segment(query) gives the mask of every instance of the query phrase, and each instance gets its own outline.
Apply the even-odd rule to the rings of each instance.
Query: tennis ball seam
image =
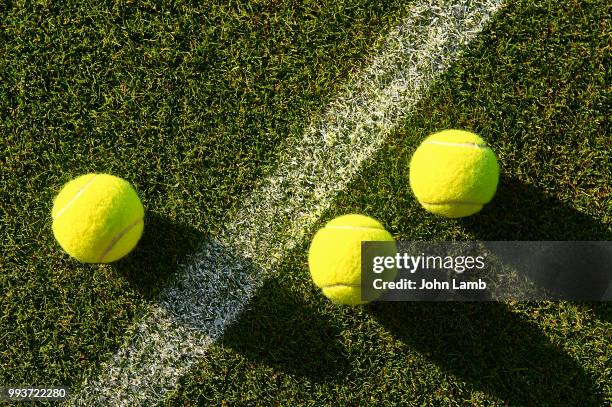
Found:
[[[450,142],[434,140],[429,140],[431,141],[427,141],[423,144],[427,144],[432,145],[432,144],[453,147],[467,147],[485,150],[490,149],[488,145],[484,144],[480,144],[468,142]]]
[[[108,254],[121,239],[124,235],[128,233],[132,228],[143,222],[143,218],[140,218],[135,221],[131,223],[119,232],[112,238],[110,243],[100,256],[99,261],[101,264],[104,259]]]
[[[97,178],[98,174],[94,174],[75,194],[65,206],[58,210],[58,211],[53,218],[53,221],[57,220],[63,213],[73,205],[80,196],[84,193],[86,189],[90,187],[94,180],[95,179]]]
[[[108,174],[89,173],[74,179],[64,185],[56,197],[52,211],[53,225],[53,233],[61,247],[71,256],[84,263],[103,263],[117,260],[131,251],[140,239],[144,225],[144,208],[134,188],[124,179]]]
[[[416,150],[410,162],[410,185],[416,198],[422,206],[430,212],[451,218],[468,216],[477,212],[487,203],[492,200],[499,178],[499,168],[495,155],[485,140],[472,133],[459,130],[447,130],[429,136]]]
[[[330,226],[325,226],[324,229],[334,229],[355,230],[371,230],[378,231],[385,230],[380,228],[375,227],[361,226],[353,226],[333,225],[328,225]]]
[[[355,226],[333,225],[328,225],[323,229],[329,229],[352,230],[364,230],[381,231],[385,229],[379,227],[363,226]],[[361,284],[336,283],[332,284],[319,286],[322,290],[330,288],[344,287],[351,288],[361,288]]]
[[[446,205],[450,204],[457,205],[484,205],[486,202],[461,201],[455,200],[446,200],[448,201],[431,202],[423,201],[419,201],[423,204],[432,205]]]
[[[326,285],[322,285],[321,288],[323,289],[327,288],[344,287],[356,288],[361,287],[361,284],[356,284],[338,283],[333,283],[335,284]]]

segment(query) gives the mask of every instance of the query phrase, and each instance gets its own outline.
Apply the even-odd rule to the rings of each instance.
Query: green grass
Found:
[[[176,264],[218,229],[226,213],[237,207],[254,182],[274,166],[277,149],[327,103],[349,74],[365,64],[378,39],[406,10],[399,3],[351,0],[316,2],[235,2],[225,5],[200,5],[190,1],[99,3],[86,6],[77,1],[0,4],[0,224],[0,384],[75,385],[115,352],[141,303],[152,300],[176,270]],[[346,212],[363,212],[380,219],[398,239],[579,239],[612,240],[612,147],[609,131],[610,38],[612,9],[606,1],[560,2],[511,1],[461,60],[435,86],[319,223]],[[612,403],[611,309],[608,304],[539,303],[481,304],[375,304],[359,310],[332,305],[313,287],[308,278],[305,241],[284,263],[277,278],[267,281],[247,310],[165,403],[169,404],[349,404],[593,406]],[[89,171],[110,172],[133,181],[147,208],[146,234],[133,255],[113,266],[81,266],[60,252],[51,235],[49,215],[54,194],[70,178]],[[477,216],[459,221],[442,220],[422,211],[409,192],[407,177],[409,157],[424,135],[448,127],[470,128],[485,137],[499,157],[503,176],[496,199]]]
[[[258,2],[198,5],[188,1],[130,3],[63,1],[3,4],[0,25],[0,133],[3,139],[0,154],[0,243],[2,259],[0,263],[0,324],[4,327],[0,340],[0,384],[77,384],[81,373],[93,368],[115,351],[140,302],[154,296],[175,271],[177,261],[195,250],[207,235],[218,229],[226,212],[235,206],[267,167],[274,165],[277,146],[330,98],[346,76],[362,64],[380,33],[397,19],[398,2],[387,1],[372,5],[363,0],[281,3]],[[133,182],[147,209],[146,232],[135,254],[113,266],[82,266],[62,254],[50,231],[50,214],[53,197],[65,181],[91,171],[112,173]]]
[[[404,239],[575,240],[612,240],[612,146],[606,120],[606,55],[610,30],[609,6],[600,1],[577,6],[524,1],[511,3],[464,56],[433,89],[347,191],[340,196],[323,221],[347,212],[363,212],[381,219],[396,237]],[[261,289],[250,309],[213,349],[196,371],[182,381],[182,387],[168,402],[276,403],[281,400],[314,405],[331,404],[486,405],[575,406],[606,405],[612,400],[611,310],[608,304],[536,303],[487,304],[386,303],[369,306],[362,310],[348,309],[330,304],[314,289],[307,274],[306,243],[293,253],[278,276]],[[503,175],[497,198],[477,216],[463,220],[442,220],[421,210],[409,191],[407,178],[409,157],[425,134],[451,127],[472,129],[485,137],[498,155]]]

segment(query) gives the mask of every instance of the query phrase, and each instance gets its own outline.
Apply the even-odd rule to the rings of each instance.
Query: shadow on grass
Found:
[[[272,279],[260,287],[248,310],[240,316],[239,320],[228,329],[222,339],[222,343],[238,352],[249,359],[278,369],[289,374],[306,377],[312,382],[320,382],[340,374],[347,369],[348,365],[339,337],[341,332],[313,307],[306,302],[282,282]]]
[[[166,306],[176,304],[177,308],[168,308],[180,322],[196,329],[210,330],[210,320],[228,316],[219,314],[215,304],[231,303],[235,295],[242,296],[241,291],[247,283],[246,279],[239,285],[241,276],[259,274],[251,262],[215,242],[209,241],[205,235],[191,227],[178,224],[163,217],[153,214],[147,217],[143,236],[136,250],[125,259],[115,264],[116,270],[126,276],[135,288],[149,299],[157,299],[161,291],[170,284],[177,288],[178,298],[167,302]],[[287,283],[271,279],[258,288],[257,293],[235,323],[231,324],[220,340],[224,344],[250,359],[277,368],[288,373],[307,377],[312,381],[323,380],[331,374],[335,375],[347,366],[340,343],[337,339],[340,334],[315,308],[306,302],[288,287]],[[202,274],[191,276],[195,279],[172,281],[179,271],[178,264],[197,251],[203,253],[199,257]],[[223,277],[218,274],[220,268],[224,268]]]
[[[438,365],[479,388],[513,405],[540,406],[603,406],[603,396],[583,368],[545,337],[537,325],[510,311],[503,303],[383,303],[371,304],[372,314],[398,339],[404,341],[425,354]],[[495,200],[478,215],[461,220],[464,226],[473,232],[478,240],[612,240],[611,232],[600,222],[567,206],[555,199],[545,196],[542,191],[513,179],[504,178],[501,182]],[[610,313],[607,303],[598,303],[592,309],[601,315]],[[590,287],[598,291],[603,287]]]
[[[167,218],[154,213],[147,213],[143,235],[134,251],[123,259],[113,264],[114,269],[128,279],[133,287],[147,299],[156,299],[161,291],[167,286],[178,270],[178,266],[188,255],[193,254],[207,237],[201,232],[192,227],[178,223]]]
[[[478,215],[465,218],[461,220],[464,226],[472,231],[479,240],[612,240],[612,231],[601,222],[585,214],[581,213],[555,198],[548,196],[541,190],[512,178],[502,177],[496,196],[491,204],[486,205]]]
[[[486,206],[479,215],[462,219],[464,227],[472,231],[479,240],[497,240],[606,241],[612,240],[612,231],[598,220],[579,212],[560,201],[531,186],[511,178],[502,178],[494,202]],[[581,299],[598,299],[603,298],[612,277],[612,257],[609,251],[593,243],[587,247],[583,245],[574,249],[566,246],[551,246],[548,251],[532,260],[538,267],[528,277],[543,288],[554,288],[574,298]],[[514,261],[512,253],[508,253],[507,260],[510,265]]]
[[[603,399],[589,377],[575,361],[547,340],[536,325],[509,311],[504,304],[490,303],[437,303],[381,302],[370,305],[372,315],[398,339],[408,344],[424,354],[439,366],[480,389],[505,401],[511,405],[538,406],[603,406]]]

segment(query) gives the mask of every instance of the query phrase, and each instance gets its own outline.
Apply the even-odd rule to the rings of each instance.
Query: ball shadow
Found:
[[[580,212],[535,187],[505,176],[500,181],[497,194],[493,202],[486,206],[479,215],[462,219],[463,226],[472,232],[478,240],[490,241],[532,240],[537,241],[612,241],[612,229],[590,216]],[[547,250],[531,261],[534,267],[528,277],[541,287],[554,289],[576,299],[602,299],[612,281],[612,255],[608,249],[596,244],[573,247],[550,244]],[[508,263],[519,262],[518,256],[510,252],[504,258]],[[593,308],[598,315],[608,307],[604,306]]]
[[[604,404],[603,396],[592,379],[579,364],[547,339],[536,324],[509,310],[506,305],[499,303],[452,303],[378,302],[369,307],[371,314],[398,339],[417,349],[440,366],[482,390],[500,398],[510,405],[545,406],[599,406]],[[511,178],[502,178],[495,200],[485,207],[479,215],[459,220],[480,241],[538,240],[612,240],[612,231],[599,221],[568,206],[533,187]],[[610,306],[605,303],[585,304],[600,318],[610,320]],[[589,289],[605,291],[605,287],[597,286]]]
[[[612,240],[612,229],[588,215],[580,212],[534,187],[505,176],[500,182],[497,195],[492,203],[486,206],[479,215],[463,219],[463,225],[473,233],[478,240],[532,240],[605,241]],[[596,300],[603,299],[612,280],[612,253],[608,247],[598,243],[582,244],[572,247],[550,243],[545,250],[539,253],[534,248],[534,257],[528,260],[529,267],[520,266],[525,262],[524,254],[513,253],[511,249],[504,253],[503,245],[499,245],[498,254],[519,271],[523,270],[531,280],[541,287],[557,293],[563,293],[561,297],[579,300]]]
[[[132,253],[112,265],[116,271],[127,278],[132,287],[148,299],[156,299],[161,291],[168,285],[178,270],[178,264],[189,255],[195,252],[206,238],[205,234],[190,226],[178,223],[164,216],[153,213],[147,213],[143,235]]]
[[[531,406],[603,406],[603,397],[593,382],[580,365],[550,342],[536,325],[509,311],[503,303],[441,303],[379,302],[371,305],[370,310],[376,319],[397,338],[418,350],[440,367],[451,372],[480,390],[500,398],[510,405]]]
[[[292,375],[304,377],[313,382],[321,382],[341,374],[349,368],[340,340],[340,331],[310,304],[296,295],[294,290],[286,286],[287,282],[280,282],[275,279],[271,279],[258,289],[256,297],[251,301],[249,308],[226,332],[220,342],[253,361],[264,364]]]
[[[544,191],[513,178],[502,176],[495,198],[490,204],[486,205],[478,215],[464,218],[461,221],[465,227],[473,232],[479,240],[573,240],[577,241],[612,240],[612,229],[588,215],[577,211],[554,197],[548,196]]]

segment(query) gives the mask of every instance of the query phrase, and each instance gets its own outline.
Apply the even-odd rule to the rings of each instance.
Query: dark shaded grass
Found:
[[[155,301],[161,289],[171,283],[172,278],[175,274],[178,265],[183,263],[200,248],[202,244],[209,237],[192,226],[183,224],[151,212],[147,217],[146,230],[134,251],[130,255],[111,265],[112,269],[117,275],[124,276],[130,284],[131,288],[139,293],[142,298]]]
[[[512,405],[555,406],[564,405],[587,406],[600,406],[604,402],[600,391],[584,369],[561,349],[546,338],[536,323],[516,314],[504,304],[431,303],[427,304],[402,303],[380,303],[372,306],[372,315],[390,331],[395,338],[404,342],[426,356],[443,369],[450,372],[461,380],[470,382],[473,386]]]
[[[317,304],[311,304],[293,291],[291,287],[274,280],[271,280],[258,290],[257,298],[245,313],[240,316],[240,323],[230,326],[221,341],[221,345],[229,346],[235,351],[258,364],[263,364],[288,374],[307,378],[311,382],[323,382],[332,380],[348,368],[348,361],[343,356],[344,350],[341,341],[341,330],[325,314],[318,311]],[[271,313],[271,308],[276,311]]]
[[[349,212],[366,213],[381,220],[399,240],[506,239],[609,240],[612,232],[612,147],[608,130],[606,78],[610,78],[606,56],[610,35],[610,5],[603,1],[557,3],[553,2],[512,1],[461,60],[454,65],[346,191],[340,195],[319,226],[332,217]],[[457,303],[453,304],[421,303],[374,304],[361,309],[337,306],[327,301],[312,285],[307,274],[306,241],[279,270],[278,278],[267,283],[222,342],[212,347],[205,361],[189,376],[182,379],[180,389],[166,400],[167,405],[184,402],[242,403],[343,404],[589,406],[608,405],[612,398],[610,305],[558,302],[490,304]],[[503,176],[497,196],[479,215],[463,220],[445,220],[426,213],[413,198],[408,187],[408,163],[413,150],[426,135],[445,128],[464,128],[476,131],[488,141],[499,158]],[[296,343],[296,337],[312,338],[308,324],[320,331],[322,338],[314,343]],[[303,302],[313,310],[310,318],[304,313]],[[295,354],[301,346],[306,354]],[[328,349],[323,357],[314,354]]]

